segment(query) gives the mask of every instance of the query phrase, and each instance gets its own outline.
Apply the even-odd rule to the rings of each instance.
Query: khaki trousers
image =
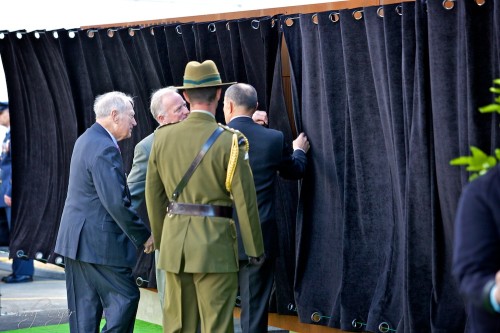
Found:
[[[166,272],[164,307],[163,310],[163,332],[168,333],[195,333],[200,319],[201,321],[201,333],[234,333],[233,312],[237,293],[238,283],[237,272],[227,273],[177,273]]]

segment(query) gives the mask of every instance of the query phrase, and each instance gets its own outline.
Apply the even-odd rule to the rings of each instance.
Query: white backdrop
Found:
[[[273,8],[316,3],[341,2],[346,0],[275,0],[271,1],[267,0],[104,0],[88,0],[84,1],[68,0],[24,0],[22,1],[2,1],[1,9],[2,13],[0,20],[0,30],[14,31],[23,29],[30,31],[43,29],[48,30],[63,28],[69,29],[83,26],[170,18],[218,13],[244,11],[265,8]],[[0,101],[7,101],[7,96],[3,67],[0,59]],[[53,7],[55,11],[51,12],[49,7]]]
[[[8,99],[4,73],[3,69],[3,65],[0,57],[0,101],[7,101]]]

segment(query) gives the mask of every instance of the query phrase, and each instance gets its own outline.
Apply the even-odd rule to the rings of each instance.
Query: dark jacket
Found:
[[[282,132],[275,130],[266,128],[256,123],[249,117],[237,117],[229,122],[228,126],[238,130],[246,136],[249,142],[249,157],[256,190],[260,221],[264,240],[264,246],[267,257],[274,257],[278,255],[278,236],[275,215],[274,186],[277,175],[287,179],[301,179],[306,169],[307,158],[305,153],[299,149],[290,154],[287,150],[284,141],[284,136]],[[239,259],[242,260],[248,259],[241,250],[241,241],[239,241]]]
[[[76,140],[71,160],[68,192],[61,219],[60,227],[55,248],[55,252],[72,259],[97,264],[127,267],[134,267],[136,260],[136,247],[142,246],[150,236],[150,232],[130,206],[130,194],[126,185],[126,181],[121,154],[109,134],[100,124],[96,123]]]
[[[489,293],[494,284],[495,273],[500,270],[500,166],[496,166],[485,175],[478,178],[464,188],[458,206],[455,223],[455,235],[453,265],[453,273],[459,284],[459,289],[466,301],[468,317],[467,332],[500,332],[500,314],[493,312],[489,298]]]

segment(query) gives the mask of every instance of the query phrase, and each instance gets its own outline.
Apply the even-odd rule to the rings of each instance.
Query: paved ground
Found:
[[[66,290],[64,273],[64,269],[52,264],[44,264],[35,260],[35,273],[34,282],[14,284],[6,284],[0,281],[0,331],[12,330],[44,325],[54,325],[58,323],[66,323],[68,320],[68,313],[66,299]],[[11,260],[8,259],[8,249],[4,247],[0,247],[0,277],[11,274]],[[235,318],[235,333],[240,333],[239,319]],[[269,327],[269,331],[273,331],[273,333],[284,332],[288,332]]]
[[[65,285],[64,276],[64,270],[57,266],[36,261],[35,264],[35,275],[34,282],[14,284],[6,284],[0,281],[0,331],[44,325],[52,325],[67,322],[67,310]],[[6,248],[0,248],[0,276],[5,276],[11,274],[11,260],[8,259],[8,253]]]

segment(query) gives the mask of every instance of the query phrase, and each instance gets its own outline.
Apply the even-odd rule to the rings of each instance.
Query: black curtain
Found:
[[[68,77],[61,54],[50,33],[40,32],[27,33],[22,31],[5,34],[0,43],[0,50],[7,80],[10,109],[11,127],[13,199],[12,214],[13,228],[11,232],[10,257],[19,256],[37,257],[44,261],[53,260],[53,250],[57,234],[58,224],[64,203],[67,184],[67,177],[72,148],[77,136],[75,110]]]
[[[0,51],[6,76],[11,114],[13,165],[13,229],[10,246],[10,256],[20,254],[54,264],[53,248],[65,199],[71,152],[76,138],[95,121],[92,107],[95,96],[116,89],[134,96],[137,123],[131,139],[120,143],[126,170],[130,170],[135,144],[154,130],[157,124],[149,113],[149,95],[160,87],[182,85],[184,68],[188,61],[214,59],[224,81],[249,82],[258,90],[260,110],[268,110],[270,127],[282,130],[288,143],[303,130],[311,142],[306,175],[301,182],[279,180],[275,189],[280,248],[271,311],[297,315],[302,322],[328,326],[351,331],[463,332],[466,319],[461,298],[450,274],[454,214],[458,198],[468,176],[466,170],[448,165],[452,158],[468,154],[471,144],[491,153],[500,143],[497,115],[481,114],[476,109],[491,102],[493,96],[487,89],[499,75],[500,7],[490,0],[480,7],[474,0],[440,1],[420,1],[312,14],[296,14],[212,22],[197,22],[150,27],[26,32],[10,32],[0,35]],[[153,257],[140,254],[134,274],[155,286]],[[283,81],[282,64],[290,63],[290,85]],[[286,108],[284,89],[291,89],[291,111]],[[282,59],[283,41],[288,49],[289,59]],[[220,106],[216,119],[223,122]]]
[[[450,273],[454,213],[458,197],[467,177],[466,170],[448,165],[451,158],[470,154],[468,146],[475,145],[490,153],[499,144],[497,116],[479,114],[477,108],[492,101],[488,88],[498,73],[498,10],[490,0],[482,7],[474,1],[463,0],[454,2],[428,1],[362,8],[315,14],[283,16],[282,24],[291,60],[294,113],[311,140],[310,166],[302,184],[299,216],[297,222],[297,265],[295,279],[295,299],[300,320],[344,329],[377,331],[387,329],[412,332],[463,332],[465,319],[462,300]]]

